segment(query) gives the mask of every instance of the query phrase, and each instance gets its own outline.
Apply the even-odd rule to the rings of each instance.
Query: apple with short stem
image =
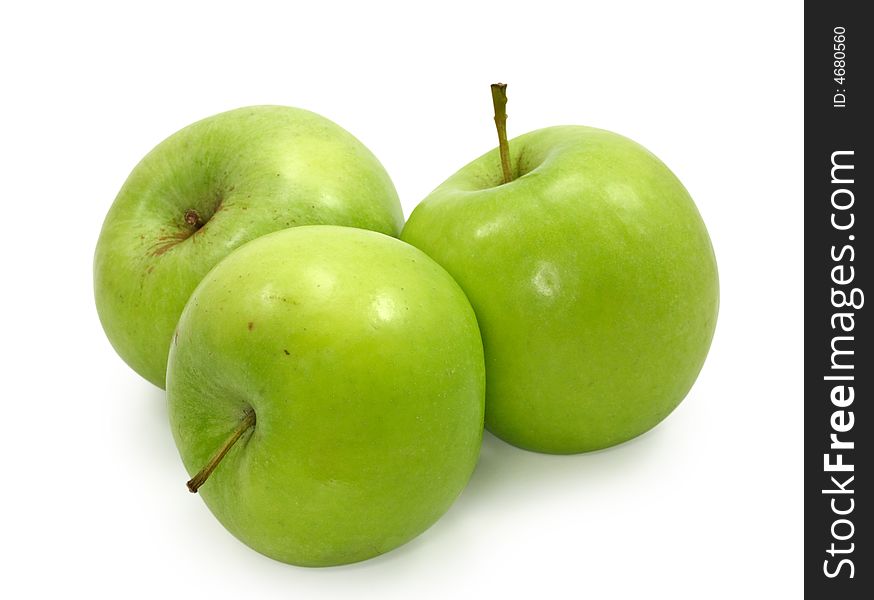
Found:
[[[583,126],[561,126],[537,130],[506,142],[506,86],[492,86],[500,147],[466,165],[416,206],[402,232],[402,239],[422,249],[451,273],[467,294],[475,310],[483,336],[487,378],[486,427],[501,438],[522,448],[551,453],[572,453],[595,450],[629,440],[655,426],[679,404],[695,382],[710,347],[718,312],[718,282],[716,261],[707,230],[691,197],[675,175],[655,156],[636,143],[615,133]]]
[[[221,113],[188,126],[159,144],[138,164],[123,185],[104,222],[94,257],[94,291],[101,323],[115,350],[136,372],[159,387],[164,387],[167,356],[173,331],[186,300],[202,277],[233,249],[254,238],[287,227],[310,224],[332,224],[359,227],[397,236],[404,220],[393,183],[375,156],[347,131],[323,117],[304,110],[279,106],[254,106]]]
[[[344,227],[304,226],[266,235],[232,252],[203,279],[184,308],[170,354],[167,387],[171,428],[184,463],[193,477],[188,483],[229,531],[256,550],[281,561],[308,566],[335,565],[363,560],[393,549],[424,531],[448,509],[469,479],[477,459],[482,436],[485,380],[482,345],[475,316],[462,290],[442,268],[415,247],[379,233]]]

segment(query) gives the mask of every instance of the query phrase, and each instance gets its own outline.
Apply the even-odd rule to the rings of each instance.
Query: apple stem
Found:
[[[195,228],[196,230],[203,226],[204,222],[198,212],[194,209],[188,209],[184,214],[184,221],[189,225]]]
[[[513,179],[510,168],[509,147],[507,137],[506,126],[507,116],[506,111],[507,97],[506,92],[507,84],[501,83],[496,83],[491,85],[491,90],[495,114],[494,119],[498,135],[500,156],[503,174],[503,184],[509,183]]]
[[[187,486],[190,492],[197,493],[199,488],[203,485],[224,457],[245,432],[254,426],[256,421],[255,412],[250,409],[245,412],[244,418],[223,444],[202,469],[191,479],[187,482]]]

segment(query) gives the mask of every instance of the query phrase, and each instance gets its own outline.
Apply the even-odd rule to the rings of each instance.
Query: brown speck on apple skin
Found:
[[[158,237],[156,243],[151,246],[149,250],[149,254],[154,257],[161,256],[186,239],[192,235],[187,231],[182,231],[175,234],[162,236]]]
[[[254,324],[255,323],[251,322],[252,321],[248,322],[248,330],[251,331],[253,330]]]
[[[286,356],[290,356],[290,352],[287,349],[283,349],[283,353],[284,352]]]

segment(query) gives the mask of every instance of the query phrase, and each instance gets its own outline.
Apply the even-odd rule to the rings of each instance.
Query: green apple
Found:
[[[710,239],[694,203],[680,181],[659,159],[635,142],[608,131],[579,126],[559,126],[535,131],[509,141],[506,184],[498,148],[475,160],[444,182],[412,212],[401,238],[423,250],[449,271],[466,293],[476,313],[483,337],[487,375],[486,428],[510,443],[528,449],[552,453],[574,453],[604,448],[630,439],[654,427],[678,405],[693,385],[708,352],[717,318],[718,300],[717,268]]]
[[[426,529],[446,511],[469,479],[478,456],[483,426],[485,378],[482,345],[475,316],[462,290],[442,268],[416,248],[382,234],[346,227],[306,226],[266,235],[232,252],[203,279],[184,308],[170,353],[167,382],[171,427],[186,469],[197,474],[189,483],[228,530],[255,550],[281,561],[308,566],[336,565],[366,559],[400,546]]]
[[[159,387],[164,387],[168,351],[172,334],[185,302],[204,275],[234,248],[264,234],[297,225],[328,224],[355,226],[397,236],[404,220],[395,188],[379,161],[353,136],[329,120],[305,110],[278,106],[255,106],[222,113],[190,125],[159,144],[134,169],[120,191],[104,222],[94,258],[94,286],[98,313],[107,336],[119,355],[138,373]]]

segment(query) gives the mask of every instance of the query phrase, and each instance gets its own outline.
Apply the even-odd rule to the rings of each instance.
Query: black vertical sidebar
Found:
[[[874,558],[871,522],[874,472],[872,468],[874,381],[872,313],[874,298],[872,282],[871,240],[874,236],[871,143],[874,104],[870,90],[874,67],[871,55],[874,22],[862,16],[866,3],[820,1],[805,2],[804,51],[804,278],[804,462],[804,571],[806,595],[812,598],[847,599],[874,598]]]

